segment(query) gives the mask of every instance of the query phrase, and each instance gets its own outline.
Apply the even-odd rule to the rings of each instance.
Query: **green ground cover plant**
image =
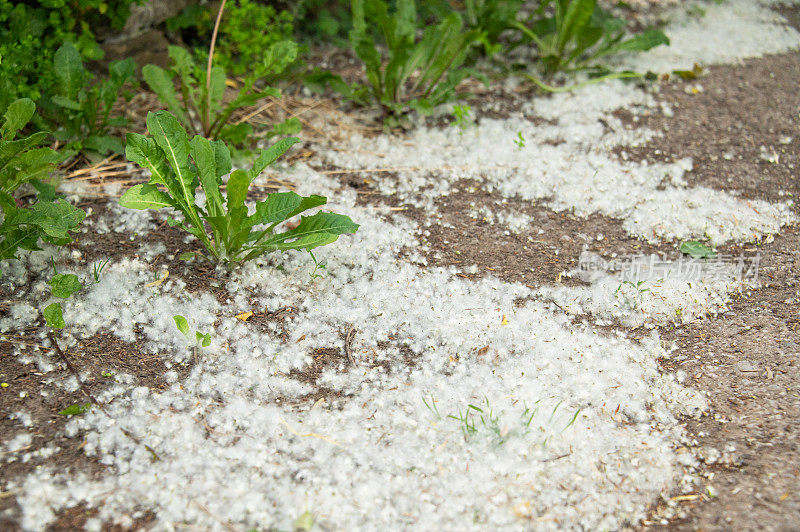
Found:
[[[30,99],[24,98],[14,102],[6,109],[0,129],[0,209],[2,216],[0,223],[0,259],[15,259],[19,249],[39,250],[39,240],[58,245],[63,245],[71,240],[69,232],[76,230],[86,214],[57,196],[53,185],[46,181],[55,165],[61,158],[54,150],[43,146],[48,136],[47,132],[39,132],[17,138],[20,131],[29,123],[35,112],[36,106]],[[36,201],[30,205],[26,200],[14,197],[14,193],[28,183],[37,193]]]
[[[58,126],[52,135],[58,140],[66,143],[64,156],[69,157],[72,153],[88,151],[104,156],[111,152],[121,154],[124,149],[122,142],[111,135],[111,127],[123,127],[127,125],[127,119],[122,116],[112,116],[113,107],[119,96],[123,96],[128,102],[133,94],[124,88],[133,84],[136,64],[131,58],[109,63],[109,76],[98,81],[84,66],[78,49],[71,42],[66,42],[55,53],[53,67],[58,82],[50,99],[50,109],[53,120]]]
[[[269,62],[263,61],[265,52],[277,44],[286,41],[293,42],[294,19],[290,11],[277,9],[273,6],[250,0],[237,0],[226,3],[220,23],[217,41],[214,51],[214,62],[232,76],[255,80],[261,80],[270,83],[283,78],[301,61],[296,51],[290,60],[280,71],[276,71]],[[208,60],[208,46],[212,38],[216,13],[209,5],[200,5],[192,4],[184,9],[181,14],[167,21],[167,26],[170,31],[183,33],[194,32],[192,36],[186,35],[195,48],[195,54],[200,63]]]
[[[596,0],[543,0],[538,8],[526,22],[518,22],[514,25],[536,46],[542,74],[546,80],[552,79],[553,75],[559,72],[572,73],[586,70],[595,81],[623,77],[640,77],[636,72],[612,72],[603,63],[603,59],[622,52],[641,52],[663,44],[669,44],[669,40],[664,33],[657,29],[649,29],[629,37],[626,32],[626,22],[598,6]],[[529,78],[540,87],[547,90],[559,90],[544,83],[536,76],[528,74]]]
[[[255,204],[255,213],[249,214],[245,201],[250,186],[254,179],[299,139],[287,138],[262,151],[250,170],[237,170],[231,173],[227,183],[227,191],[223,194],[223,178],[232,168],[229,151],[224,142],[209,140],[199,134],[190,139],[176,117],[165,110],[147,115],[147,127],[151,137],[129,132],[126,153],[128,159],[151,172],[149,183],[132,186],[120,199],[121,206],[136,209],[158,209],[168,207],[182,214],[182,220],[171,220],[169,224],[182,228],[199,239],[206,251],[184,254],[183,259],[199,256],[218,263],[233,265],[255,258],[265,253],[293,249],[311,249],[334,242],[342,234],[355,232],[359,227],[346,216],[323,211],[301,219],[299,225],[282,233],[276,233],[276,228],[283,222],[305,211],[325,204],[328,200],[321,196],[302,197],[293,192],[273,193]],[[196,192],[198,185],[205,192],[206,206],[197,205]]]
[[[234,112],[269,97],[281,98],[280,90],[271,87],[255,88],[256,77],[250,75],[244,79],[235,97],[229,101],[225,101],[226,71],[220,66],[213,66],[209,69],[202,68],[189,50],[176,46],[169,46],[169,53],[172,63],[168,70],[154,65],[147,65],[141,70],[146,83],[171,113],[176,116],[184,127],[194,134],[198,134],[213,140],[222,140],[234,146],[242,147],[252,140],[253,128],[248,122],[228,123]],[[298,50],[296,43],[289,41],[280,41],[272,45],[262,55],[262,63],[269,72],[279,73],[295,60]],[[300,122],[296,117],[275,125],[267,136],[293,134],[300,130]]]
[[[414,0],[397,0],[393,12],[383,0],[353,0],[351,4],[353,28],[350,34],[351,46],[366,68],[367,85],[345,86],[341,83],[332,84],[333,88],[362,105],[372,102],[379,104],[387,117],[400,117],[411,108],[422,114],[429,114],[435,106],[454,98],[457,85],[473,72],[463,66],[468,50],[480,37],[480,31],[465,29],[460,15],[453,11],[437,24],[429,26],[416,38],[420,25]]]
[[[103,54],[95,39],[95,33],[101,28],[121,29],[130,13],[130,5],[142,0],[57,0],[21,1],[0,0],[0,110],[18,98],[27,97],[37,102],[43,97],[52,94],[58,82],[52,67],[55,51],[66,41],[72,42],[79,51],[83,60],[96,60],[102,58]]]

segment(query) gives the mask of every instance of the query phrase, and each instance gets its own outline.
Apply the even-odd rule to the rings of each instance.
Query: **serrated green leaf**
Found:
[[[258,224],[271,224],[287,220],[309,209],[327,204],[327,198],[321,196],[313,195],[309,197],[302,197],[295,193],[296,192],[289,192],[273,193],[268,195],[266,200],[256,203],[256,213],[252,216],[253,220],[253,225]]]
[[[184,316],[178,315],[174,315],[173,319],[177,328],[182,334],[187,335],[189,334],[189,327],[188,322]]]
[[[61,303],[55,302],[49,305],[44,309],[43,314],[45,318],[47,326],[57,329],[62,329],[66,326],[63,317]]]
[[[689,255],[693,258],[698,259],[702,259],[713,258],[717,256],[713,249],[697,241],[686,241],[681,243],[680,247],[680,251],[685,254]]]
[[[129,188],[119,199],[119,204],[124,207],[137,210],[154,209],[160,209],[166,207],[174,207],[175,203],[169,196],[160,190],[154,184],[138,184]]]
[[[85,70],[81,59],[80,54],[73,44],[67,41],[54,53],[54,70],[63,92],[68,97],[74,99],[78,92],[83,88],[85,81]]]
[[[190,145],[187,133],[172,114],[166,111],[159,111],[154,113],[150,111],[147,116],[147,127],[154,140],[163,152],[175,175],[179,196],[174,198],[188,210],[193,210],[195,181],[189,166]]]
[[[190,146],[192,159],[197,167],[200,183],[207,197],[207,202],[206,209],[210,217],[223,215],[224,211],[222,196],[219,189],[222,183],[221,177],[223,174],[218,172],[219,166],[216,159],[218,152],[209,140],[197,135],[191,141]]]
[[[83,286],[77,276],[73,274],[55,274],[49,283],[51,287],[51,295],[54,297],[65,299],[70,297],[74,292],[81,290]]]
[[[243,170],[235,170],[230,176],[227,185],[227,207],[229,211],[234,208],[243,206],[247,195],[251,180],[247,172]]]
[[[296,228],[277,235],[265,241],[261,247],[278,250],[297,249],[310,249],[333,242],[342,234],[355,233],[359,227],[348,216],[332,213],[320,212],[312,216],[301,218],[301,222]]]
[[[11,103],[4,114],[3,119],[3,123],[0,127],[0,137],[4,140],[12,140],[17,131],[21,130],[29,122],[33,115],[36,107],[33,101],[28,98],[21,98]]]
[[[81,415],[87,412],[91,408],[91,403],[88,402],[83,404],[74,404],[69,406],[58,413],[58,415],[69,416]]]
[[[192,260],[198,255],[194,252],[184,252],[179,255],[179,260],[184,261],[188,261]]]
[[[258,177],[263,171],[280,157],[292,146],[301,140],[293,136],[282,140],[274,144],[270,147],[262,151],[254,163],[252,168],[249,172],[249,177],[251,181]]]
[[[130,161],[150,171],[151,175],[150,179],[150,183],[166,185],[172,181],[171,176],[171,171],[168,169],[163,152],[158,147],[154,140],[138,133],[128,133],[125,151],[126,158]]]
[[[272,131],[270,132],[270,136],[294,135],[302,131],[302,122],[296,117],[292,117],[282,122],[275,124]]]
[[[212,117],[214,115],[220,110],[225,91],[226,75],[224,69],[218,66],[214,66],[211,71],[210,96],[210,111]],[[206,101],[202,103],[206,106]]]
[[[61,239],[70,239],[68,232],[76,229],[86,216],[85,212],[73,206],[62,199],[55,202],[38,202],[28,209],[20,213],[18,220],[18,224],[28,224],[37,226],[48,236]]]

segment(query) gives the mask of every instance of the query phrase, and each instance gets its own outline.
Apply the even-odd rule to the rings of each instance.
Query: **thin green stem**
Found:
[[[528,78],[541,89],[548,92],[559,93],[568,92],[591,85],[614,79],[635,78],[640,78],[644,76],[640,73],[630,72],[620,72],[608,74],[597,78],[590,79],[580,83],[568,86],[558,87],[547,85],[537,78],[528,74],[524,75]]]

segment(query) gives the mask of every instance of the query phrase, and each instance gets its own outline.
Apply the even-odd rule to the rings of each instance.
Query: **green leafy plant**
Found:
[[[263,62],[264,51],[269,49],[276,43],[293,40],[293,14],[286,10],[277,11],[275,7],[251,0],[228,1],[220,22],[218,37],[214,52],[214,62],[233,76],[274,81],[285,72],[270,72],[269,65]],[[167,20],[166,24],[169,31],[180,33],[184,41],[195,47],[195,53],[201,63],[208,60],[208,45],[212,37],[216,17],[213,4],[204,5],[190,4],[177,16]],[[292,61],[292,65],[299,63],[299,58],[296,54]]]
[[[96,41],[94,32],[122,28],[130,12],[130,5],[142,0],[46,0],[32,1],[0,0],[0,83],[0,109],[4,108],[16,99],[27,97],[36,102],[54,93],[57,81],[52,65],[55,52],[66,41],[72,42],[78,49],[84,61],[102,59],[103,53]]]
[[[299,139],[293,138],[283,139],[260,153],[250,170],[237,170],[231,173],[227,183],[227,194],[223,196],[223,176],[231,171],[230,153],[223,141],[211,141],[198,135],[191,139],[175,117],[165,110],[147,115],[148,130],[152,137],[129,132],[126,153],[128,159],[151,172],[149,183],[132,186],[120,199],[121,206],[137,209],[158,209],[168,207],[182,214],[182,220],[170,220],[171,224],[182,228],[199,239],[207,253],[183,254],[185,259],[198,255],[215,262],[237,264],[271,251],[294,249],[311,249],[334,242],[340,234],[356,232],[358,226],[346,216],[323,212],[301,219],[298,226],[282,233],[274,232],[281,223],[309,209],[323,205],[328,201],[322,196],[302,197],[293,192],[273,193],[255,205],[255,212],[249,216],[245,201],[251,182]],[[196,204],[196,190],[199,185],[206,195],[205,208]]]
[[[67,407],[59,412],[58,411],[58,415],[66,416],[70,416],[81,415],[87,412],[91,407],[91,403],[88,402],[83,404],[74,404]]]
[[[61,304],[58,302],[53,302],[46,307],[43,311],[43,315],[45,318],[47,326],[57,329],[63,329],[65,326],[65,322],[63,318],[63,310]]]
[[[490,55],[498,52],[502,49],[498,41],[502,32],[514,26],[518,14],[524,3],[524,0],[464,0],[464,17],[466,26],[481,32],[480,39],[484,46],[485,54]]]
[[[636,312],[640,308],[643,301],[644,294],[651,290],[648,288],[642,288],[646,281],[640,280],[635,283],[629,280],[624,280],[617,288],[614,293],[615,298],[628,308]]]
[[[51,296],[61,299],[68,299],[74,293],[83,289],[84,285],[76,274],[59,274],[55,265],[55,261],[51,258],[54,274],[49,283],[51,287]],[[62,329],[65,325],[63,318],[63,309],[60,302],[53,302],[44,309],[43,314],[49,327]],[[87,287],[99,283],[101,274],[110,259],[103,262],[97,262],[93,263],[93,276],[94,282],[87,285]]]
[[[332,83],[332,87],[357,102],[365,104],[372,100],[382,107],[385,115],[397,117],[412,109],[423,114],[429,114],[433,107],[454,97],[456,86],[472,72],[462,66],[469,48],[481,35],[477,30],[465,30],[460,15],[453,11],[438,24],[427,27],[417,40],[418,19],[414,0],[398,0],[394,11],[390,13],[388,4],[382,0],[352,0],[353,30],[349,33],[352,47],[365,66],[368,87],[357,85],[349,87]],[[386,45],[386,57],[380,52],[379,43]],[[372,28],[378,29],[381,38],[376,41]]]
[[[93,76],[84,68],[79,51],[72,43],[66,42],[55,53],[53,65],[58,83],[56,93],[50,98],[54,121],[60,125],[54,133],[55,138],[68,144],[66,149],[78,152],[86,150],[104,155],[110,152],[121,153],[124,149],[121,142],[110,135],[110,128],[127,126],[127,120],[122,116],[111,117],[114,104],[121,94],[128,101],[133,94],[122,90],[125,85],[132,82],[135,70],[135,62],[130,58],[120,61],[111,62],[109,66],[109,77],[96,82]]]
[[[188,321],[183,315],[174,315],[173,319],[178,330],[189,339],[191,336]],[[211,342],[211,337],[210,333],[202,333],[199,331],[195,331],[195,347],[199,346],[202,347],[208,347]]]
[[[85,217],[85,213],[58,197],[53,186],[43,181],[50,173],[60,158],[56,151],[42,146],[48,133],[40,132],[16,139],[18,132],[28,124],[35,111],[36,105],[29,99],[21,99],[12,103],[5,112],[0,130],[0,210],[2,214],[0,221],[0,259],[14,259],[20,248],[27,250],[39,250],[38,244],[40,240],[60,246],[70,241],[69,231],[74,231]],[[31,184],[38,193],[36,202],[28,206],[13,196],[14,192],[24,184]]]
[[[697,241],[685,241],[680,244],[680,249],[681,253],[688,255],[695,259],[703,259],[714,258],[718,255],[713,250],[713,249]]]
[[[579,71],[588,71],[593,78],[590,82],[623,77],[640,77],[636,72],[610,72],[600,61],[606,57],[623,52],[641,52],[663,44],[669,44],[669,40],[664,33],[656,29],[648,29],[639,34],[626,38],[625,21],[615,17],[597,5],[596,0],[543,0],[539,8],[527,23],[517,22],[515,27],[534,43],[538,52],[538,58],[544,77],[549,79],[557,72],[573,73]],[[536,76],[527,76],[545,90],[560,90],[542,83]],[[561,90],[568,90],[576,87],[569,87]]]
[[[467,105],[454,105],[453,110],[453,114],[455,119],[452,124],[459,129],[459,133],[462,134],[468,127],[474,123],[470,115],[471,107]]]
[[[523,136],[521,131],[519,131],[518,130],[517,137],[514,141],[519,150],[526,146],[526,141],[524,137]]]
[[[281,98],[279,89],[268,87],[259,90],[255,88],[255,78],[247,77],[232,100],[225,102],[226,72],[221,66],[214,66],[210,70],[201,68],[187,49],[171,45],[168,52],[173,64],[167,71],[155,65],[147,65],[141,70],[146,83],[171,113],[175,115],[187,130],[213,140],[223,140],[235,146],[242,146],[252,137],[253,129],[248,122],[229,123],[232,114],[239,109],[252,105],[265,98]],[[297,57],[297,45],[289,41],[282,41],[274,44],[263,53],[263,63],[269,72],[280,72]],[[300,130],[300,122],[296,117],[276,126],[272,134],[292,134]],[[176,80],[179,88],[176,92]]]

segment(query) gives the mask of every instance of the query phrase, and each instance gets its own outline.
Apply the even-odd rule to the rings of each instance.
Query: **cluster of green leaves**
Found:
[[[280,42],[293,40],[293,15],[287,10],[278,11],[272,5],[265,5],[254,0],[238,0],[227,3],[222,18],[217,42],[214,51],[214,63],[220,66],[232,76],[243,77],[247,80],[262,80],[272,82],[286,74],[285,68],[277,71],[268,63],[263,61],[265,51]],[[194,46],[198,61],[202,63],[208,60],[207,51],[212,34],[218,6],[193,4],[188,6],[177,16],[167,21],[167,26],[170,31],[185,33],[194,32],[188,39]],[[298,61],[296,52],[289,65],[295,65]]]
[[[462,67],[470,46],[481,38],[480,31],[465,29],[460,14],[451,11],[440,23],[427,27],[422,33],[421,38],[417,39],[418,18],[414,0],[397,0],[395,10],[390,13],[388,4],[382,0],[351,0],[353,26],[350,37],[352,47],[365,66],[368,87],[358,86],[346,88],[340,83],[331,85],[349,97],[362,103],[370,99],[382,106],[386,115],[400,116],[411,109],[424,114],[430,113],[433,107],[454,97],[456,86],[470,74],[470,70]],[[385,44],[386,57],[381,53]],[[375,30],[380,35],[376,40]]]
[[[85,287],[76,274],[59,274],[53,260],[53,266],[54,274],[49,283],[51,288],[51,296],[60,299],[68,299],[74,293],[83,289]],[[61,329],[65,327],[65,323],[63,317],[63,310],[60,302],[56,301],[49,304],[43,311],[46,322],[49,327],[57,329]],[[102,272],[109,262],[110,259],[103,262],[95,262],[93,265],[93,275],[94,281],[87,286],[99,283]]]
[[[49,99],[53,122],[60,124],[53,135],[58,140],[66,143],[67,157],[73,152],[89,151],[104,155],[110,152],[123,153],[124,147],[120,141],[110,135],[110,128],[127,126],[127,120],[122,116],[112,117],[111,112],[120,94],[128,101],[133,94],[122,89],[133,81],[135,70],[135,62],[130,58],[109,63],[109,77],[98,81],[85,69],[78,50],[71,42],[66,42],[55,53],[53,67],[58,82],[54,93]]]
[[[174,315],[173,317],[176,327],[187,339],[191,341],[190,327],[189,326],[188,321],[183,315]],[[196,348],[197,346],[204,347],[208,347],[211,342],[211,337],[210,333],[202,333],[199,331],[195,331],[194,343]]]
[[[171,113],[177,117],[182,125],[193,134],[201,135],[212,140],[222,140],[234,146],[241,146],[247,143],[253,133],[253,127],[245,122],[230,124],[231,115],[238,109],[252,105],[266,97],[280,98],[280,91],[268,86],[260,90],[255,88],[255,79],[251,76],[245,80],[232,100],[225,102],[226,72],[221,66],[213,66],[210,72],[210,82],[207,82],[207,69],[197,62],[188,50],[175,46],[169,46],[169,55],[172,61],[171,67],[166,70],[155,65],[146,65],[142,71],[146,83]],[[296,43],[289,41],[278,41],[262,53],[261,63],[266,72],[279,73],[296,59],[298,49]],[[271,134],[292,134],[300,130],[300,122],[296,117],[275,126]]]
[[[42,97],[50,94],[58,82],[51,67],[56,50],[66,41],[73,42],[85,60],[101,58],[103,54],[96,42],[94,32],[99,28],[111,27],[117,29],[122,27],[130,12],[130,5],[141,0],[44,0],[23,2],[8,0],[0,0],[0,110],[21,97],[27,97],[37,102]]]
[[[19,249],[38,250],[39,240],[59,245],[70,242],[69,231],[74,231],[85,217],[85,213],[55,195],[55,187],[44,181],[60,158],[58,154],[50,148],[42,147],[47,137],[47,133],[40,132],[16,139],[18,132],[28,124],[35,112],[35,104],[29,99],[19,99],[8,106],[0,126],[0,209],[2,216],[0,223],[0,259],[14,259]],[[23,202],[12,195],[24,184],[31,184],[38,193],[36,202],[28,206],[23,206]]]
[[[610,77],[633,77],[634,73],[611,73],[602,63],[602,59],[621,52],[641,52],[669,42],[665,34],[658,29],[649,29],[626,39],[626,21],[617,18],[598,6],[596,0],[543,0],[540,6],[526,23],[518,22],[516,26],[536,47],[543,74],[547,78],[558,72],[590,71],[592,75],[606,79]],[[529,76],[534,82],[547,89],[536,77]]]
[[[347,39],[348,33],[352,27],[350,12],[349,1],[337,0],[300,0],[285,3],[292,14],[301,40],[316,43],[320,41],[328,42],[340,47],[346,47],[350,44]]]
[[[171,225],[180,227],[199,239],[208,255],[199,252],[182,255],[185,260],[197,255],[218,263],[235,264],[255,258],[267,252],[294,249],[311,249],[334,242],[340,234],[356,232],[358,226],[346,216],[323,212],[301,219],[298,226],[282,233],[275,233],[276,227],[285,221],[309,209],[323,205],[328,201],[322,196],[302,197],[292,192],[274,193],[255,205],[255,214],[249,215],[245,201],[250,186],[254,179],[299,139],[293,138],[285,139],[262,151],[250,170],[237,170],[231,173],[227,185],[227,194],[223,196],[223,176],[231,171],[230,153],[224,142],[210,140],[198,135],[191,139],[175,117],[165,110],[147,115],[147,126],[151,137],[130,133],[127,139],[126,155],[129,160],[150,171],[150,182],[133,186],[119,199],[122,206],[135,209],[158,209],[168,207],[180,213],[183,220],[170,220]],[[199,185],[206,195],[205,208],[196,204],[196,190]]]

